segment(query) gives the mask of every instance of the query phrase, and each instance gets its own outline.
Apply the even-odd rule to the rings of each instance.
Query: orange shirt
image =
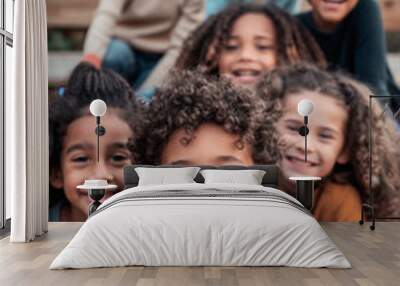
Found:
[[[315,218],[319,221],[353,222],[360,220],[362,203],[359,192],[352,186],[348,184],[342,184],[328,183],[322,191],[316,189],[315,200],[315,206],[312,212]]]

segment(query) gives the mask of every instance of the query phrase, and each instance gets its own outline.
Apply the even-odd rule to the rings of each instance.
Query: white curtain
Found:
[[[13,93],[6,100],[6,187],[10,188],[12,205],[11,210],[11,233],[10,242],[28,242],[48,231],[48,187],[49,183],[48,150],[49,146],[48,139],[48,73],[46,5],[45,0],[17,0],[15,4],[13,59],[15,63],[13,73]]]

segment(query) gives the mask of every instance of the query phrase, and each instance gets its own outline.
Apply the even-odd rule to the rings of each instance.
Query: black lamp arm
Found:
[[[95,134],[99,136],[103,136],[106,132],[106,129],[101,125],[100,124],[100,117],[98,116],[96,116],[96,125],[97,125],[95,130]]]
[[[102,126],[100,124],[100,116],[96,116],[96,126],[97,124],[95,131],[96,136],[97,134],[97,160],[99,163],[99,147],[100,149],[99,143],[100,145],[99,137],[104,135],[106,131],[106,129]]]
[[[304,116],[305,137],[305,162],[307,162],[307,135],[309,131],[307,126],[308,122],[308,116]]]
[[[298,131],[301,136],[305,137],[305,162],[307,162],[307,136],[309,132],[309,130],[307,126],[308,122],[308,116],[304,116],[304,125],[300,127]]]

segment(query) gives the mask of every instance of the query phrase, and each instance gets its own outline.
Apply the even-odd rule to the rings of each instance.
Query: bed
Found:
[[[199,172],[192,183],[140,185],[137,171],[145,166],[134,165],[124,168],[125,190],[106,200],[84,224],[72,240],[50,265],[50,269],[109,267],[136,265],[153,266],[273,266],[351,268],[350,264],[343,254],[330,239],[312,215],[295,199],[276,188],[280,169],[273,165],[252,166],[248,167],[234,166],[215,167],[211,166],[200,166],[201,170],[237,170],[243,173],[247,170],[264,170],[260,185],[250,184],[204,182],[204,176]],[[156,168],[160,172],[166,172],[171,166],[146,167],[144,169]]]

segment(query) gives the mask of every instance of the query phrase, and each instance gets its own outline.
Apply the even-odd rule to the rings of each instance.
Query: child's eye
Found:
[[[114,155],[113,157],[112,155],[112,160],[117,161],[121,161],[129,159],[125,156],[123,155]]]
[[[291,131],[294,132],[298,132],[299,128],[299,126],[295,125],[287,125],[286,128]]]
[[[89,159],[89,157],[87,156],[82,156],[84,155],[80,156],[73,157],[71,161],[77,163],[84,163],[88,161]]]
[[[227,45],[223,47],[225,48],[224,49],[227,51],[233,51],[237,49],[239,47],[235,45]]]
[[[227,42],[229,43],[225,43],[223,46],[224,49],[228,51],[232,51],[237,49],[239,46],[239,45],[235,43],[231,43]]]
[[[113,164],[119,165],[123,165],[129,161],[130,160],[129,156],[122,154],[116,154],[112,156],[111,155],[111,160]]]
[[[333,135],[329,132],[322,132],[319,134],[320,138],[328,140],[333,139]]]
[[[264,50],[264,51],[268,50],[272,50],[274,47],[271,45],[258,45],[256,46],[258,50]]]

